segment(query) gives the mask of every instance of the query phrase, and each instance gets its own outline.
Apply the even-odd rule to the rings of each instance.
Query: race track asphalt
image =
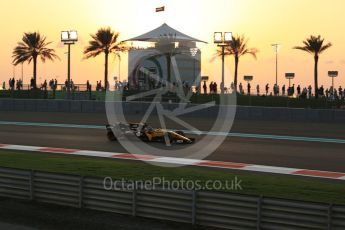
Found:
[[[221,146],[211,155],[207,159],[211,160],[235,162],[276,166],[320,170],[345,172],[345,144],[317,142],[266,139],[256,138],[227,137]],[[90,150],[120,152],[128,152],[118,143],[110,142],[106,139],[105,130],[97,129],[64,128],[8,125],[0,125],[0,143],[23,145],[30,145]],[[242,133],[283,135],[311,137],[330,138],[345,139],[345,124],[308,123],[263,121],[239,121],[234,122],[231,132]],[[53,123],[99,125],[103,125],[107,123],[106,116],[102,114],[39,113],[5,112],[0,113],[0,121],[44,122]],[[199,119],[189,118],[188,122],[201,130],[206,130],[212,123],[212,119]],[[154,117],[151,121],[152,126],[156,127],[159,123]],[[132,117],[128,120],[136,120],[136,117]],[[168,126],[174,126],[174,124],[168,123]],[[168,148],[183,148],[174,146]],[[161,143],[155,143],[156,147]]]

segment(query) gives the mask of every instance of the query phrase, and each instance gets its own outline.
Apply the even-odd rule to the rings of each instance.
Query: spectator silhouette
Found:
[[[206,81],[204,81],[203,86],[204,95],[205,94],[207,94],[207,90]]]

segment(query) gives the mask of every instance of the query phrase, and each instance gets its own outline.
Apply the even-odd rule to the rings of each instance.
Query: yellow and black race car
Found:
[[[172,131],[164,129],[158,128],[155,129],[145,123],[128,123],[126,124],[122,123],[118,123],[113,125],[106,125],[107,132],[107,136],[110,141],[116,141],[120,137],[124,135],[134,135],[138,138],[143,141],[150,142],[166,142],[173,143],[190,144],[195,142],[195,138],[186,137],[183,131]]]

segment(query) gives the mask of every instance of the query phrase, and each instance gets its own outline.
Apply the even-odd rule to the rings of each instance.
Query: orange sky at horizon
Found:
[[[275,80],[275,54],[270,44],[279,42],[282,46],[279,55],[279,85],[289,83],[284,77],[284,72],[296,72],[296,78],[293,83],[305,85],[313,84],[313,59],[311,55],[298,50],[292,50],[293,46],[302,45],[302,41],[311,35],[320,35],[334,45],[321,56],[319,66],[319,83],[328,87],[331,81],[327,75],[327,70],[339,70],[339,76],[334,85],[345,87],[345,79],[343,75],[345,71],[345,32],[342,28],[345,23],[345,19],[342,12],[345,7],[345,1],[341,0],[328,1],[324,0],[244,0],[240,1],[226,0],[203,1],[197,0],[153,0],[149,1],[135,0],[78,0],[74,1],[62,0],[37,0],[33,1],[17,0],[0,0],[1,4],[0,10],[2,34],[0,45],[0,81],[8,82],[9,77],[13,76],[12,57],[12,50],[21,39],[24,32],[30,32],[37,31],[46,36],[48,41],[53,41],[49,48],[54,48],[61,59],[54,62],[38,63],[38,82],[56,77],[61,84],[67,77],[67,47],[60,43],[60,34],[61,30],[75,29],[79,32],[79,42],[72,47],[71,60],[71,76],[75,83],[85,83],[87,79],[93,82],[104,79],[104,55],[100,56],[94,59],[84,60],[82,53],[90,38],[90,34],[94,33],[101,27],[109,26],[114,30],[120,32],[120,41],[139,35],[157,27],[165,22],[172,27],[191,36],[209,42],[200,47],[202,52],[202,75],[208,75],[213,80],[220,81],[221,63],[219,59],[213,62],[209,62],[217,48],[213,43],[213,31],[231,31],[236,34],[245,34],[249,39],[249,47],[254,47],[260,50],[257,61],[250,56],[241,58],[239,69],[239,80],[243,82],[243,75],[254,75],[254,80],[252,84],[258,84],[264,85],[267,81],[271,86]],[[226,58],[226,84],[229,85],[233,78],[233,57]],[[110,57],[109,77],[118,76],[118,64],[115,57]],[[121,78],[127,77],[127,55],[123,53],[121,65]],[[32,75],[32,65],[24,64],[24,81],[27,83]],[[166,6],[166,13],[155,13],[155,7]],[[15,78],[21,78],[21,65],[15,68]]]

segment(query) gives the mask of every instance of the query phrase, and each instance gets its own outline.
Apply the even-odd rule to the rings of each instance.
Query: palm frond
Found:
[[[327,43],[327,44],[322,46],[319,52],[321,53],[326,50],[332,46],[332,43]]]
[[[227,56],[231,56],[240,57],[248,54],[252,55],[256,60],[257,58],[256,54],[260,51],[258,49],[254,48],[248,48],[248,43],[249,39],[246,39],[244,35],[234,35],[232,40],[229,45],[225,49],[225,55]],[[220,48],[212,59],[211,58],[212,61],[217,57],[221,56],[222,54],[221,48]]]
[[[46,37],[41,35],[39,32],[35,32],[31,33],[24,33],[23,37],[21,42],[18,42],[12,53],[12,57],[13,59],[12,64],[17,65],[21,63],[26,62],[30,63],[33,59],[41,55],[41,59],[43,62],[47,59],[54,61],[55,59],[59,59],[59,57],[55,54],[55,50],[47,48],[47,46],[51,44],[51,42],[46,42]]]
[[[118,43],[119,33],[117,32],[112,31],[110,27],[106,27],[108,28],[101,28],[94,34],[89,35],[91,36],[92,40],[89,41],[89,45],[85,48],[83,52],[84,54],[84,59],[92,58],[96,57],[102,53],[109,53],[124,52],[128,50],[129,49],[122,44],[123,43]]]
[[[296,49],[304,51],[309,53],[313,53],[313,51],[312,51],[306,47],[305,47],[296,46],[292,48],[295,49]]]
[[[324,40],[320,35],[316,36],[312,35],[301,43],[303,43],[303,46],[296,46],[292,48],[300,50],[316,55],[318,55],[332,46],[332,44],[330,43],[324,44]]]

